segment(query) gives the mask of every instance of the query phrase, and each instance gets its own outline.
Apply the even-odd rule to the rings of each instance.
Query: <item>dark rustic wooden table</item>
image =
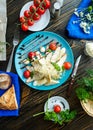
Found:
[[[76,109],[78,112],[78,114],[75,119],[71,122],[62,126],[55,124],[51,121],[45,121],[44,119],[44,115],[39,116],[32,119],[32,115],[41,111],[43,111],[44,104],[48,97],[48,95],[50,91],[40,91],[30,88],[26,85],[20,80],[21,97],[20,112],[19,116],[17,117],[0,117],[0,130],[2,129],[9,130],[35,130],[93,130],[93,118],[87,115],[82,108],[79,101],[76,96],[74,89],[73,90],[71,95],[69,99],[66,96],[66,91],[69,84],[70,78],[69,76],[69,79],[61,86],[53,90],[51,90],[52,94],[51,96],[53,96],[57,95],[66,98],[70,105],[70,109],[72,110]],[[74,88],[77,87],[77,82],[76,84],[77,79],[78,79],[84,76],[85,74],[86,69],[90,69],[91,67],[93,70],[93,59],[88,57],[84,55],[83,48],[79,41],[81,40],[77,39],[72,39],[68,37],[65,28],[67,24],[69,19],[73,12],[75,7],[77,7],[81,0],[64,0],[64,4],[61,10],[61,16],[56,19],[51,19],[49,25],[42,31],[49,31],[54,32],[58,34],[67,40],[71,47],[73,51],[74,56],[75,60],[81,53],[82,55],[82,59],[79,66],[76,78],[75,79]],[[7,13],[8,17],[7,32],[7,37],[6,35],[7,40],[10,44],[10,46],[7,46],[7,60],[2,62],[0,62],[0,70],[6,70],[7,65],[11,52],[13,46],[12,45],[13,36],[14,30],[16,26],[15,23],[18,23],[19,19],[19,14],[22,7],[25,3],[29,2],[29,0],[7,0]],[[30,34],[34,33],[29,31],[25,32],[24,33],[20,28],[20,41]],[[16,73],[15,67],[13,61],[12,69],[11,71]]]

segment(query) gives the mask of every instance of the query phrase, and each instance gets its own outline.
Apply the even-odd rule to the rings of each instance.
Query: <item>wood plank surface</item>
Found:
[[[66,97],[66,91],[69,84],[71,78],[69,76],[69,79],[61,86],[55,89],[51,90],[51,96],[55,96],[56,95],[64,97],[68,101],[70,105],[70,109],[72,110],[76,109],[78,112],[78,114],[74,120],[69,123],[66,124],[61,126],[57,124],[54,124],[53,121],[45,121],[44,119],[44,115],[41,115],[33,118],[32,115],[37,113],[41,111],[43,111],[44,104],[46,101],[48,97],[50,91],[40,91],[30,88],[26,85],[20,80],[21,92],[21,98],[20,113],[18,117],[0,117],[0,130],[4,129],[5,130],[93,130],[93,118],[87,115],[82,108],[78,99],[76,96],[74,89],[78,86],[76,81],[80,78],[82,78],[85,74],[86,69],[93,69],[93,58],[90,58],[84,55],[84,47],[80,44],[80,40],[78,39],[74,39],[67,37],[66,26],[68,22],[68,21],[73,13],[75,8],[80,4],[81,0],[64,0],[64,4],[61,10],[61,15],[56,19],[51,18],[49,25],[42,31],[49,31],[54,32],[58,34],[67,40],[72,49],[74,56],[75,60],[81,53],[82,55],[82,59],[79,66],[76,78],[75,79],[74,88],[72,92],[70,99]],[[7,13],[8,19],[7,30],[7,34],[6,36],[7,40],[10,44],[7,48],[7,61],[1,62],[0,63],[0,70],[4,70],[5,72],[8,62],[12,49],[13,45],[12,44],[13,37],[15,26],[16,28],[16,23],[19,23],[19,14],[22,7],[25,3],[29,2],[29,0],[7,0]],[[20,27],[20,41],[22,41],[28,35],[34,33],[30,31],[24,32],[23,32]],[[12,69],[11,71],[16,73],[14,62],[13,63]]]

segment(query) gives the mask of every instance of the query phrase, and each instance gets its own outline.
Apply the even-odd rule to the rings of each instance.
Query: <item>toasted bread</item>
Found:
[[[0,89],[7,89],[11,84],[11,78],[8,74],[4,73],[0,73]]]
[[[0,98],[0,109],[9,110],[13,110],[18,109],[18,106],[15,93],[14,85],[11,85],[13,86],[9,88]]]

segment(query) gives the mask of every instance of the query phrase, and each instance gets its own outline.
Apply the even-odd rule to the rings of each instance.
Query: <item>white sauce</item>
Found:
[[[87,43],[86,44],[86,52],[89,56],[93,57],[93,43],[89,43],[91,42]]]

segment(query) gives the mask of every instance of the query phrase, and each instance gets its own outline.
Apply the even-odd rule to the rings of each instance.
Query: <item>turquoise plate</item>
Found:
[[[25,38],[19,45],[16,51],[15,56],[15,67],[18,74],[22,81],[27,85],[32,88],[39,90],[49,90],[54,89],[60,86],[64,83],[66,82],[70,75],[72,71],[74,63],[74,58],[73,53],[67,41],[63,38],[55,33],[51,32],[43,31],[39,31],[41,32],[37,32],[30,35]],[[22,58],[25,59],[23,58],[27,57],[28,52],[33,51],[35,51],[39,49],[41,45],[42,46],[46,45],[46,43],[47,43],[53,39],[63,45],[61,46],[66,48],[67,56],[67,57],[66,61],[70,62],[72,64],[72,68],[69,70],[64,71],[64,73],[63,73],[61,78],[59,79],[59,83],[54,85],[44,86],[45,85],[39,86],[34,86],[33,83],[34,82],[26,83],[26,79],[24,78],[23,73],[24,72],[26,68],[21,69],[23,66],[23,64],[19,64],[22,59],[18,58],[20,57],[19,53],[23,54],[26,53]],[[43,38],[40,39],[35,42],[35,43],[30,45],[27,50],[26,48],[25,51],[24,53],[24,50],[20,49],[21,48],[23,44],[27,43],[28,45],[28,41],[32,40],[38,35],[40,34],[40,36],[43,35]],[[40,41],[42,41],[44,37],[45,38],[48,37],[47,39],[42,42],[40,44]]]

